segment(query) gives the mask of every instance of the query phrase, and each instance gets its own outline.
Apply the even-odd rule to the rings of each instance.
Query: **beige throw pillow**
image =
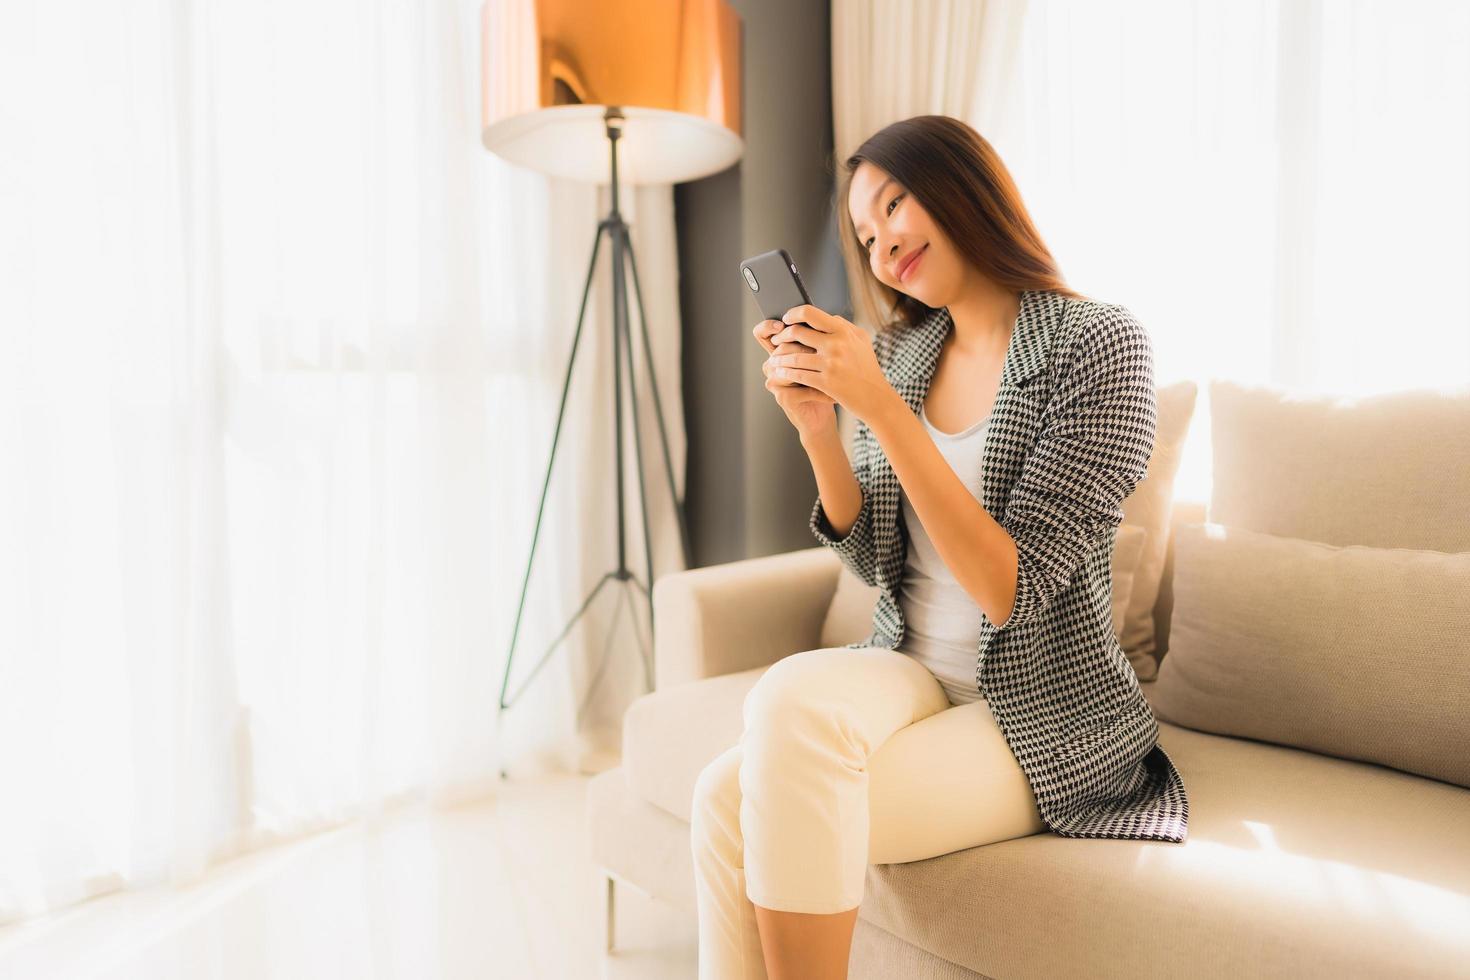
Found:
[[[1169,652],[1163,659],[1149,699],[1159,719],[1196,730],[1263,741],[1373,763],[1470,787],[1470,726],[1465,722],[1470,684],[1470,553],[1331,545],[1210,523],[1187,523],[1175,530],[1174,603]]]
[[[1144,540],[1133,574],[1133,581],[1119,637],[1124,651],[1140,678],[1154,677],[1159,652],[1154,619],[1170,536],[1170,521],[1175,482],[1198,393],[1197,382],[1186,380],[1160,387],[1156,392],[1157,418],[1154,449],[1145,478],[1122,505],[1124,516],[1121,526],[1135,526],[1144,530]]]

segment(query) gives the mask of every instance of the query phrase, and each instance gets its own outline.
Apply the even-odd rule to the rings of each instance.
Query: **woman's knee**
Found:
[[[742,714],[746,727],[762,722],[772,722],[785,727],[806,718],[821,718],[824,714],[817,701],[829,688],[821,681],[825,670],[840,670],[846,665],[842,663],[843,655],[852,653],[841,648],[822,648],[792,654],[777,661],[766,670],[747,693],[742,706]]]

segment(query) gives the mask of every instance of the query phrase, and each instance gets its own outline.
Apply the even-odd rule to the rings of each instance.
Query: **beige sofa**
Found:
[[[1354,545],[1352,506],[1395,490],[1383,481],[1424,478],[1406,458],[1415,439],[1402,437],[1389,476],[1360,468],[1371,485],[1354,494],[1352,470],[1301,457],[1334,450],[1333,432],[1365,434],[1363,420],[1384,406],[1294,401],[1275,392],[1224,386],[1211,397],[1230,412],[1214,418],[1215,487],[1209,516],[1203,503],[1174,502],[1169,518],[1169,544],[1153,612],[1161,658],[1157,680],[1140,682],[1160,721],[1160,741],[1183,774],[1191,806],[1186,843],[1064,838],[1048,832],[904,864],[871,866],[853,940],[850,976],[857,978],[1470,976],[1470,790],[1467,706],[1470,651],[1466,590],[1457,603],[1434,594],[1442,581],[1453,593],[1470,564],[1470,528],[1449,528],[1470,515],[1470,423],[1470,396],[1423,409],[1450,413],[1419,427],[1425,452],[1451,453],[1431,488],[1413,497],[1414,530]],[[606,877],[606,948],[615,949],[615,891],[626,884],[696,915],[688,820],[699,770],[740,738],[742,698],[770,664],[791,653],[865,637],[876,589],[855,605],[850,596],[866,588],[824,547],[665,575],[655,587],[657,690],[636,700],[624,719],[623,764],[590,780],[588,802],[594,859]],[[1317,562],[1414,562],[1408,580],[1378,566],[1324,565],[1323,592],[1273,628],[1295,645],[1286,653],[1270,648],[1271,617],[1313,573],[1291,564],[1300,553]],[[1316,537],[1290,538],[1292,509],[1274,478],[1310,497],[1314,470],[1343,518],[1334,527],[1317,499],[1305,513]],[[1386,650],[1371,630],[1431,622],[1431,636]],[[1394,614],[1352,598],[1349,575],[1371,582],[1393,601]],[[1251,548],[1273,548],[1290,579],[1274,581]],[[1327,670],[1298,651],[1342,651],[1347,670]],[[1176,536],[1190,558],[1175,619]],[[1336,628],[1357,614],[1332,607],[1346,598],[1365,618],[1349,636]],[[1445,548],[1416,550],[1435,535],[1436,507]],[[1317,433],[1293,442],[1294,425]],[[1424,661],[1445,657],[1439,676]]]

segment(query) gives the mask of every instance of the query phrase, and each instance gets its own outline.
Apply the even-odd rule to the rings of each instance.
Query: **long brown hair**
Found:
[[[1089,299],[1066,285],[1055,261],[1032,222],[1014,180],[990,143],[964,121],[944,115],[921,115],[895,122],[874,133],[845,161],[837,181],[836,211],[840,246],[851,282],[859,284],[853,303],[856,316],[882,329],[914,325],[933,311],[927,305],[882,283],[874,276],[847,206],[853,174],[862,162],[868,161],[896,179],[926,210],[967,261],[996,283],[1013,290],[1052,290],[1075,300]]]

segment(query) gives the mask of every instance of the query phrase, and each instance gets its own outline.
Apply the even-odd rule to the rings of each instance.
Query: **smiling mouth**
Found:
[[[911,259],[899,270],[898,277],[901,282],[905,282],[913,269],[927,251],[928,246],[927,244],[917,251]]]

